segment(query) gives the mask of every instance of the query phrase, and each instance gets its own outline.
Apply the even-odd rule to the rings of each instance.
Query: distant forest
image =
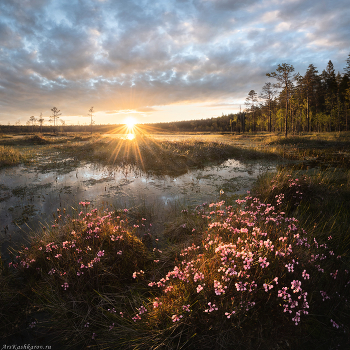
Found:
[[[263,131],[280,132],[296,134],[302,132],[349,131],[350,85],[350,53],[343,73],[336,73],[332,61],[328,62],[327,66],[320,74],[314,65],[310,64],[304,76],[294,72],[294,66],[284,63],[279,65],[275,72],[267,73],[268,80],[259,93],[254,90],[250,90],[246,98],[243,112],[225,115],[208,119],[149,124],[154,130],[170,132],[232,132],[237,133]],[[49,126],[44,124],[44,119],[31,116],[28,121],[26,126],[20,125],[0,125],[0,132],[51,132],[55,131],[66,132],[91,132],[109,132],[117,125],[93,125],[93,107],[89,110],[92,125],[65,125],[61,120],[61,125]],[[53,114],[49,119],[55,123],[60,114],[58,109],[53,107]]]
[[[349,131],[350,83],[350,53],[343,73],[335,73],[333,62],[329,61],[326,68],[319,74],[317,68],[311,63],[303,77],[298,73],[294,74],[294,66],[284,63],[279,65],[275,72],[266,74],[270,81],[266,82],[259,93],[253,90],[249,91],[246,99],[244,112],[240,113],[224,115],[220,117],[202,120],[195,120],[171,123],[161,123],[153,125],[160,128],[177,131],[195,131],[202,132],[206,131],[227,132],[247,132],[264,131],[288,133],[338,131]]]

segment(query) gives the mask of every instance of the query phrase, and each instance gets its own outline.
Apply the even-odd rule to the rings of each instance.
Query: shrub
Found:
[[[214,203],[196,209],[195,215],[206,223],[202,232],[194,236],[196,243],[183,248],[171,267],[158,255],[162,252],[156,248],[151,254],[136,236],[137,225],[132,226],[127,222],[126,212],[109,212],[99,213],[96,209],[88,210],[89,203],[82,203],[83,209],[75,219],[65,216],[60,211],[52,228],[47,234],[34,240],[32,246],[22,250],[11,265],[32,283],[44,308],[50,310],[56,321],[55,329],[72,344],[86,347],[94,344],[101,348],[150,349],[166,348],[171,349],[185,348],[222,349],[233,348],[242,349],[300,348],[308,343],[324,344],[324,348],[346,343],[349,332],[349,272],[346,268],[346,256],[337,255],[331,246],[332,236],[324,242],[302,230],[296,218],[288,216],[278,208],[284,205],[282,195],[275,205],[260,202],[258,198],[248,197],[236,201],[237,206],[224,206],[224,202]],[[185,218],[188,222],[201,227],[196,220]],[[185,242],[191,235],[191,230],[185,234]]]
[[[308,334],[309,314],[314,316],[320,312],[319,304],[323,304],[322,317],[328,316],[328,325],[344,332],[349,332],[345,317],[339,318],[341,307],[345,307],[348,316],[348,303],[345,298],[349,295],[349,278],[343,265],[342,256],[335,256],[326,243],[318,243],[315,237],[309,237],[305,231],[299,227],[296,219],[287,217],[275,207],[261,202],[255,198],[248,197],[244,200],[238,200],[239,205],[245,203],[245,207],[240,209],[229,207],[222,209],[222,202],[210,205],[211,211],[206,214],[211,220],[200,244],[183,249],[174,269],[159,280],[150,282],[150,286],[159,290],[159,294],[147,307],[148,313],[134,315],[135,322],[144,323],[154,332],[150,336],[142,338],[143,346],[151,348],[155,338],[161,338],[158,332],[162,331],[162,341],[171,349],[177,343],[183,344],[187,342],[193,346],[204,348],[228,348],[228,344],[246,349],[253,347],[271,348],[284,341],[296,344],[295,334]],[[330,298],[334,300],[327,305]]]
[[[88,210],[90,202],[80,202],[84,209],[78,214],[78,218],[72,218],[68,215],[64,216],[64,212],[57,210],[57,218],[49,231],[33,239],[30,248],[26,247],[16,256],[16,261],[10,264],[16,268],[27,269],[29,276],[36,275],[45,280],[53,286],[59,288],[62,292],[73,289],[75,293],[88,290],[98,290],[112,286],[114,290],[118,288],[123,288],[124,283],[132,281],[132,273],[137,269],[145,267],[150,257],[143,244],[137,236],[134,228],[130,227],[126,214],[127,210],[116,212],[105,211],[100,214],[97,209]]]

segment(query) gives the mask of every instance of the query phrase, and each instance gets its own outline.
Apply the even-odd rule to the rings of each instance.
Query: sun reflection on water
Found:
[[[127,139],[129,140],[133,140],[135,138],[135,134],[131,133],[127,134]]]

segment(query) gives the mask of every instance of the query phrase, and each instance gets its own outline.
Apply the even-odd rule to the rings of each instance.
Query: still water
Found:
[[[33,165],[12,167],[0,170],[0,233],[1,251],[3,255],[9,246],[22,242],[29,231],[34,230],[40,225],[50,225],[53,218],[52,213],[56,212],[58,208],[66,208],[69,212],[70,208],[77,208],[80,201],[90,201],[95,207],[108,206],[115,208],[146,208],[151,213],[156,229],[161,230],[161,224],[172,216],[178,214],[183,208],[196,206],[205,202],[213,202],[235,194],[242,194],[251,188],[254,182],[260,174],[275,169],[276,165],[270,162],[258,161],[243,163],[237,160],[230,159],[218,166],[209,166],[202,169],[192,170],[185,174],[175,177],[150,175],[131,166],[117,167],[106,167],[88,163],[79,166],[64,173],[56,171],[43,172]],[[220,190],[224,190],[224,194],[220,196]]]

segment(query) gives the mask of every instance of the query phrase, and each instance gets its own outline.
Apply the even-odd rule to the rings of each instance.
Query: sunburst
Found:
[[[133,130],[136,124],[136,120],[134,118],[130,117],[125,120],[125,124],[128,130]]]

